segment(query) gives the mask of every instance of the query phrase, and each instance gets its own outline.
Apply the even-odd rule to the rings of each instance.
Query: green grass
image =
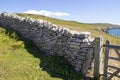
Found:
[[[55,55],[53,56],[47,56],[44,52],[39,50],[32,42],[28,40],[23,38],[14,31],[10,29],[5,29],[1,27],[0,28],[0,80],[84,80],[84,78],[82,74],[80,73],[75,72],[75,71],[71,65],[62,57],[59,57]]]
[[[71,65],[62,57],[59,57],[55,55],[53,56],[47,56],[44,52],[39,50],[32,42],[28,40],[23,38],[18,34],[14,31],[10,29],[5,29],[1,27],[0,28],[0,80],[83,80],[84,78],[82,74],[78,72],[79,73],[75,72],[75,71]],[[120,38],[113,36],[109,35],[101,30],[109,26],[107,26],[103,24],[93,24],[79,23],[74,21],[70,21],[60,20],[48,17],[36,15],[28,14],[16,14],[23,17],[30,17],[34,19],[41,19],[46,20],[53,23],[63,27],[66,27],[72,30],[83,31],[87,31],[91,32],[92,37],[98,37],[102,36],[105,43],[105,40],[110,40],[112,44],[115,44],[120,45]]]
[[[16,14],[22,17],[29,17],[33,19],[37,20],[41,19],[46,20],[54,24],[59,25],[59,26],[68,28],[72,30],[82,31],[86,31],[91,32],[92,37],[98,37],[102,36],[104,41],[104,44],[106,40],[110,40],[112,44],[120,45],[120,38],[118,37],[113,36],[106,33],[101,30],[104,29],[110,26],[114,26],[111,24],[104,24],[106,23],[102,24],[97,23],[99,24],[93,24],[81,23],[73,21],[69,21],[61,20],[53,18],[43,16],[31,14],[22,14],[18,13]]]

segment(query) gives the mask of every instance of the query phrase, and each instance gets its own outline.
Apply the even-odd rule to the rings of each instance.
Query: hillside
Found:
[[[18,13],[16,14],[22,17],[28,17],[32,18],[36,20],[42,19],[50,22],[54,24],[59,25],[59,26],[68,28],[72,30],[83,31],[87,32],[85,31],[91,32],[93,38],[94,37],[98,37],[102,36],[104,40],[104,41],[108,39],[113,43],[111,44],[118,44],[116,45],[120,44],[120,38],[110,35],[109,34],[104,32],[103,29],[105,29],[109,27],[111,27],[118,26],[116,25],[105,23],[102,24],[102,23],[95,24],[81,23],[73,21],[60,20],[58,19],[48,17],[39,15],[29,14]]]
[[[76,73],[74,69],[70,64],[70,63],[63,58],[64,57],[52,56],[47,56],[44,52],[39,50],[32,42],[26,39],[25,39],[18,34],[14,31],[10,29],[5,29],[0,26],[0,80],[78,80],[76,79],[82,80],[84,79],[82,74],[77,72]]]
[[[84,79],[83,75],[79,72],[75,72],[74,68],[70,65],[68,61],[67,61],[62,57],[54,56],[50,56],[46,55],[43,51],[41,51],[30,41],[26,39],[25,39],[14,31],[10,29],[6,29],[1,26],[0,27],[0,67],[0,80],[2,79],[3,80],[84,80]],[[24,17],[29,17],[37,20],[42,19],[50,22],[59,26],[68,28],[72,30],[82,31],[86,31],[91,32],[92,37],[98,37],[102,36],[104,40],[104,41],[108,39],[109,40],[114,44],[120,45],[120,38],[113,36],[110,35],[104,32],[103,29],[105,29],[109,27],[113,27],[117,25],[103,23],[105,24],[98,23],[96,24],[78,23],[80,22],[61,20],[57,19],[43,16],[30,14],[25,14],[17,13],[17,15]]]

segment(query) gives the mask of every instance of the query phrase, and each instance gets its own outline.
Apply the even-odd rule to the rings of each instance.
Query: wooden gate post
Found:
[[[104,62],[104,74],[103,79],[106,80],[107,76],[108,63],[108,59],[109,55],[110,51],[109,53],[110,49],[109,47],[106,47],[110,45],[110,41],[108,39],[106,42],[105,54],[104,57],[105,55]]]
[[[101,66],[100,68],[101,64],[101,56],[102,52],[101,54],[102,44],[102,38],[98,37],[100,38],[95,38],[95,44],[94,48],[95,46],[94,51],[94,80],[99,80],[100,74],[100,70]]]

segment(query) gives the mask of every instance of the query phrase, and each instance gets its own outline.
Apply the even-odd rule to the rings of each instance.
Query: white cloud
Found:
[[[38,11],[36,10],[30,10],[22,12],[24,13],[35,14],[47,16],[52,17],[56,16],[57,17],[66,16],[70,16],[70,14],[65,12],[55,12],[43,10]]]

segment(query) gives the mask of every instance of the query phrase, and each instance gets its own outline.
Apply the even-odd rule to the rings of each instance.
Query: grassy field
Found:
[[[10,29],[5,29],[1,27],[0,28],[0,80],[84,80],[84,79],[81,73],[77,73],[73,68],[63,57],[53,56],[47,56],[44,52],[39,50],[32,42],[28,40],[23,38],[14,31]],[[92,24],[80,23],[72,21],[68,21],[60,20],[43,16],[27,14],[16,14],[23,17],[30,17],[34,19],[41,19],[46,20],[53,23],[58,25],[62,27],[66,27],[72,30],[83,31],[87,31],[91,32],[92,37],[98,37],[102,36],[105,42],[107,39],[111,41],[111,43],[115,44],[120,45],[120,38],[113,36],[110,35],[102,31],[102,29],[106,28],[107,26],[96,24]]]
[[[82,80],[84,79],[81,73],[77,73],[73,68],[63,57],[53,56],[46,56],[44,52],[39,50],[32,42],[23,38],[18,35],[13,31],[10,29],[5,29],[1,27],[0,28],[0,80],[78,80],[76,79]]]

